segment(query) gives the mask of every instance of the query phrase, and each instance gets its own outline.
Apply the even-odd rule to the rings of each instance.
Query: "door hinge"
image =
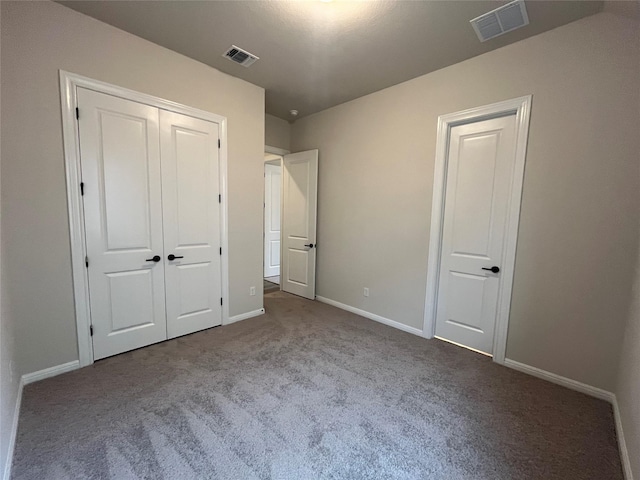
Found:
[[[218,148],[221,148],[221,141],[222,140],[218,139]]]
[[[222,254],[222,250],[221,246],[219,250],[220,254],[221,256]]]
[[[219,203],[221,203],[221,194],[219,194]]]
[[[80,184],[81,196],[84,196],[84,182],[81,182]]]
[[[85,256],[85,265],[87,269],[89,265],[89,263],[88,256]]]
[[[77,106],[75,110],[76,118],[77,119],[79,119],[79,109]]]
[[[220,304],[222,307],[223,303],[223,298],[221,298],[220,300]]]
[[[94,332],[93,331],[93,325],[90,325],[90,336],[93,336]]]

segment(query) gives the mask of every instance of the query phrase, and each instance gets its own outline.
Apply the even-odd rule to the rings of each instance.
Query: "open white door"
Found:
[[[291,154],[285,155],[283,165],[283,188],[282,249],[281,284],[284,291],[315,300],[316,239],[317,195],[318,163],[318,149]]]

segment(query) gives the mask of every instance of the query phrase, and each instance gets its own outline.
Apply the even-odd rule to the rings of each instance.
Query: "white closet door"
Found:
[[[167,322],[168,339],[221,324],[222,313],[221,300],[221,245],[220,226],[218,128],[216,124],[186,116],[161,110],[160,115],[164,231]]]
[[[94,359],[99,359],[166,339],[164,261],[152,260],[164,260],[163,244],[158,109],[101,93],[78,88],[78,104],[80,112],[79,129],[84,197],[84,205],[90,300],[93,331]]]

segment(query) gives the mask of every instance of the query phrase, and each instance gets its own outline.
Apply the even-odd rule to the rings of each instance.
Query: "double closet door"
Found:
[[[222,315],[219,180],[219,135],[218,124],[78,87],[79,130],[88,275],[94,359],[102,358],[221,324]]]

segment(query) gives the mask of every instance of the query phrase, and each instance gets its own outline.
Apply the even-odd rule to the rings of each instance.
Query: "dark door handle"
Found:
[[[312,243],[308,244],[303,245],[306,247],[313,248],[314,248],[314,244]]]
[[[487,270],[492,272],[493,273],[498,273],[500,272],[500,268],[496,266],[493,266],[489,268],[487,267],[482,267],[483,270]]]
[[[169,254],[168,256],[168,260],[171,261],[175,260],[176,259],[180,259],[185,257],[181,256],[177,256],[173,254]]]
[[[159,255],[155,255],[154,257],[144,260],[148,262],[151,261],[156,262],[156,263],[161,261],[161,257]]]

